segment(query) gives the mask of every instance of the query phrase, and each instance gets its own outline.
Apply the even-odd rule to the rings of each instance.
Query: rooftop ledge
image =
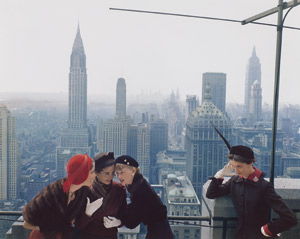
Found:
[[[203,226],[201,226],[201,239],[230,239],[234,238],[234,234],[237,217],[236,212],[232,203],[230,195],[222,197],[212,200],[205,197],[202,197],[202,216],[192,217],[169,216],[168,220],[186,220],[201,221]],[[299,222],[300,220],[300,179],[276,178],[274,183],[276,192],[281,196],[286,203],[296,214]],[[7,232],[6,239],[20,239],[27,238],[31,230],[24,229],[21,222],[14,222],[11,229]],[[290,230],[283,233],[280,238],[283,239],[300,239],[300,222],[298,225]],[[210,182],[210,180],[203,185],[203,195],[206,195],[207,188]],[[17,220],[22,221],[22,216]],[[224,179],[228,181],[228,178]]]

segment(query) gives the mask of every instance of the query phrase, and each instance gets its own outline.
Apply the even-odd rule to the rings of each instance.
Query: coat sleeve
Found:
[[[80,230],[84,228],[93,220],[93,217],[94,213],[92,216],[88,216],[85,212],[86,208],[87,200],[88,199],[84,198],[85,204],[84,202],[85,206],[84,209],[81,214],[78,215],[75,220],[75,224],[76,228],[80,229]],[[91,191],[89,190],[87,194],[87,196],[90,200],[94,201],[92,199],[93,197]]]
[[[218,197],[224,196],[230,194],[230,187],[232,179],[232,178],[223,184],[222,185],[223,179],[218,179],[213,177],[209,186],[206,193],[206,197],[210,199],[214,199]]]
[[[264,199],[267,204],[279,215],[279,219],[268,223],[268,228],[272,234],[273,235],[275,235],[289,229],[294,226],[298,224],[297,219],[295,215],[282,199],[275,191],[273,185],[269,182],[264,190]]]
[[[121,195],[120,196],[120,204],[121,204],[118,212],[116,216],[116,217],[120,219],[122,215],[126,211],[127,207],[126,194],[126,190],[125,187],[122,191]]]
[[[125,211],[120,217],[122,224],[124,225],[128,228],[132,229],[138,226],[142,221],[142,214],[143,208],[138,198],[136,198],[138,199],[131,202],[131,203],[127,205],[127,207]]]

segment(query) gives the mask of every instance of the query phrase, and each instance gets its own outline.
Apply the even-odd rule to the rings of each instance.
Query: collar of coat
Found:
[[[252,167],[256,170],[250,175],[249,175],[247,179],[244,178],[237,175],[233,177],[235,177],[235,180],[234,181],[239,183],[242,182],[247,182],[253,184],[255,184],[259,182],[264,178],[265,174],[266,173],[264,173],[260,170],[255,167]]]
[[[134,176],[132,184],[127,186],[127,190],[131,193],[134,193],[139,186],[143,183],[144,179],[142,175],[143,174],[138,173],[137,172]]]

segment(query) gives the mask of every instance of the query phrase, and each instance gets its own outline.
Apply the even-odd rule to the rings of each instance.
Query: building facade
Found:
[[[189,115],[186,125],[186,142],[187,164],[186,166],[187,170],[187,175],[191,181],[199,198],[202,196],[202,187],[209,177],[213,176],[219,169],[223,168],[224,164],[228,160],[226,156],[228,154],[228,150],[222,139],[219,136],[212,126],[211,123],[221,132],[224,137],[230,141],[231,135],[231,126],[229,120],[226,115],[213,104],[211,100],[210,87],[206,85],[206,92],[204,98],[204,102]]]
[[[127,154],[127,151],[128,135],[130,127],[130,123],[129,119],[125,117],[120,118],[118,117],[113,118],[115,119],[108,120],[104,122],[103,131],[103,146],[102,150],[99,151],[104,152],[114,152],[114,153],[116,157],[122,155]]]
[[[121,117],[127,116],[126,115],[126,86],[125,79],[123,78],[119,78],[117,82],[116,93],[116,116]]]
[[[188,117],[191,112],[196,109],[199,105],[199,98],[195,95],[187,95],[186,98],[186,108],[185,119],[186,121]]]
[[[169,174],[163,183],[166,190],[166,201],[165,203],[167,207],[168,215],[173,216],[200,216],[200,202],[190,180],[189,180],[187,176],[177,176],[173,174]],[[196,239],[200,238],[200,221],[182,221],[171,222],[170,225],[176,239],[187,238],[192,239]]]
[[[211,90],[210,92],[211,96],[211,100],[214,105],[220,110],[224,113],[226,112],[226,75],[225,73],[207,72],[208,73],[203,73],[202,78],[202,103],[205,101],[204,96],[205,98],[205,94],[206,86],[209,85]]]
[[[149,179],[150,167],[150,127],[149,125],[144,123],[140,123],[139,125],[138,123],[137,134],[137,158],[136,158],[139,164],[140,169],[143,176]]]
[[[0,108],[0,200],[10,200],[19,198],[20,186],[20,155],[16,133],[16,123],[15,119],[5,105],[1,105]]]
[[[150,122],[150,182],[153,183],[157,183],[157,171],[156,173],[157,165],[157,154],[162,151],[164,151],[168,149],[168,126],[167,122],[161,119],[155,119]]]
[[[252,115],[255,121],[262,121],[262,90],[260,85],[258,81],[257,80],[252,84],[251,88],[250,97],[250,107],[249,114]]]
[[[252,53],[252,56],[249,58],[246,70],[245,87],[245,89],[244,101],[246,114],[247,117],[250,111],[250,105],[251,91],[251,87],[255,81],[258,81],[259,85],[261,85],[261,66],[260,61],[256,54],[256,50],[254,46]]]

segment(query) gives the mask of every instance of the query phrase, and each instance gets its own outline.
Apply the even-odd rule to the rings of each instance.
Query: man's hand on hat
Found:
[[[121,221],[118,219],[114,217],[108,216],[109,217],[104,217],[103,220],[104,222],[104,226],[107,228],[117,227],[121,225]]]
[[[85,213],[89,216],[91,217],[95,211],[96,211],[102,206],[103,202],[103,197],[91,203],[90,204],[90,200],[87,196],[87,201]]]
[[[215,175],[214,177],[218,179],[219,178],[224,178],[226,176],[232,176],[236,173],[232,172],[232,167],[229,161],[223,168],[224,169],[219,170]]]

